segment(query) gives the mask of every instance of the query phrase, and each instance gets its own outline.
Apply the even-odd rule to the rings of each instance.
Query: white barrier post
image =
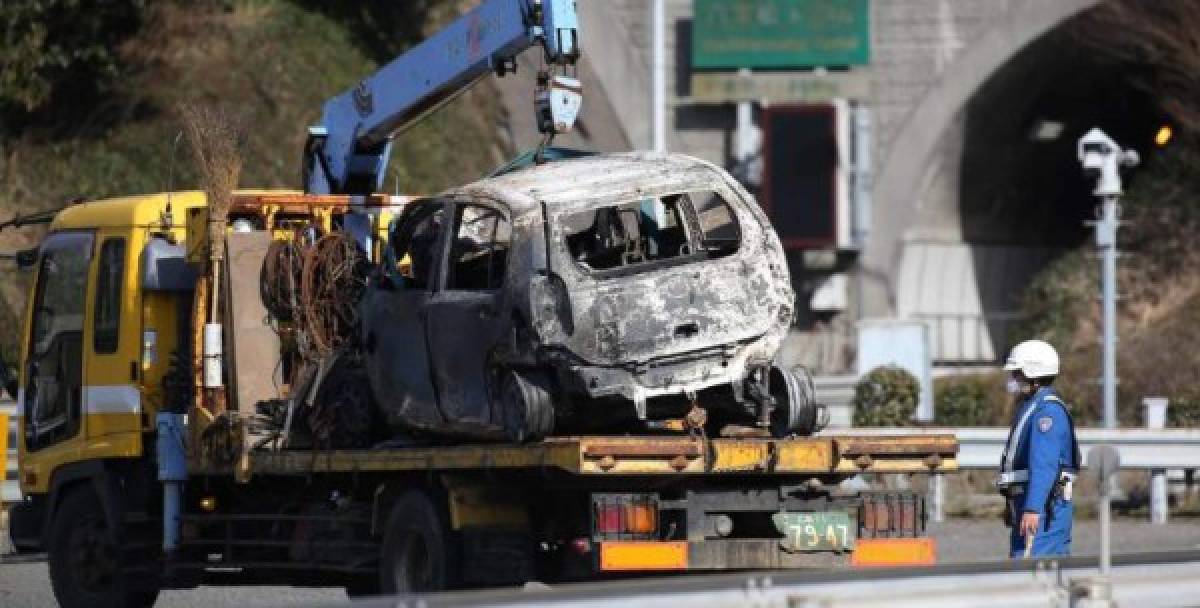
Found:
[[[1151,523],[1156,524],[1165,524],[1168,519],[1169,502],[1166,469],[1152,469],[1150,473],[1150,501]],[[1145,423],[1147,428],[1156,430],[1165,428],[1168,399],[1164,397],[1145,397],[1142,402],[1145,409]]]
[[[930,519],[934,522],[943,522],[945,518],[945,475],[941,473],[936,473],[931,476],[931,492]]]

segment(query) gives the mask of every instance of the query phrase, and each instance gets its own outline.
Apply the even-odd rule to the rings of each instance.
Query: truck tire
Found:
[[[552,433],[554,425],[554,411],[547,380],[539,374],[533,373],[528,374],[512,370],[503,373],[497,397],[502,426],[508,439],[519,444],[538,439]]]
[[[63,498],[51,525],[48,546],[48,569],[54,594],[61,608],[148,608],[154,604],[159,592],[157,588],[133,588],[122,570],[122,550],[113,540],[113,534],[99,499],[90,488],[77,488]]]
[[[451,588],[456,580],[456,552],[448,522],[443,510],[424,491],[410,490],[401,495],[393,504],[384,534],[380,564],[380,592],[389,595],[438,591]]]

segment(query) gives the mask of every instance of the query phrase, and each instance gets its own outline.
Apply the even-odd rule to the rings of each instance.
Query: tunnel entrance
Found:
[[[910,239],[905,245],[899,280],[899,316],[925,320],[930,329],[930,349],[935,362],[944,366],[996,364],[1019,337],[1011,334],[1020,317],[1020,298],[1031,277],[1063,254],[1091,240],[1091,230],[1084,222],[1093,218],[1096,201],[1091,193],[1094,185],[1084,178],[1076,157],[1076,142],[1086,131],[1098,126],[1124,146],[1136,148],[1144,157],[1154,146],[1154,135],[1167,120],[1150,93],[1137,86],[1142,73],[1097,51],[1096,44],[1107,35],[1088,10],[1069,19],[1026,46],[994,71],[963,105],[960,118],[961,146],[955,187],[958,222],[955,238]]]
[[[1099,127],[1123,145],[1146,153],[1153,144],[1154,135],[1166,119],[1151,96],[1134,84],[1141,75],[1133,68],[1099,54],[1092,42],[1107,38],[1086,12],[1064,23],[1022,50],[993,74],[965,105],[965,132],[959,180],[960,219],[963,237],[967,242],[1071,248],[1090,237],[1084,221],[1092,218],[1095,199],[1091,196],[1092,184],[1085,180],[1076,159],[1076,140],[1092,127]]]

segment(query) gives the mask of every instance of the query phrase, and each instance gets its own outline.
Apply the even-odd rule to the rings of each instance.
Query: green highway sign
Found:
[[[694,0],[693,51],[693,69],[780,69],[825,66],[866,65],[869,61],[870,32],[869,23],[869,0]]]

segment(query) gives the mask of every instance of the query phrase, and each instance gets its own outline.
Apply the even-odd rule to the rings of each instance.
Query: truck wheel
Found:
[[[380,566],[380,591],[386,595],[439,591],[450,588],[455,580],[454,571],[455,565],[451,534],[446,518],[427,494],[414,490],[401,495],[392,507],[383,539]]]
[[[77,489],[67,495],[56,512],[50,533],[48,552],[48,567],[54,595],[62,608],[148,608],[156,602],[158,589],[131,588],[122,573],[123,562],[120,548],[115,543],[99,499],[88,489]]]
[[[522,443],[540,438],[552,432],[554,424],[554,412],[547,381],[538,374],[526,374],[511,370],[503,374],[497,397],[500,415],[505,434],[511,441]]]

